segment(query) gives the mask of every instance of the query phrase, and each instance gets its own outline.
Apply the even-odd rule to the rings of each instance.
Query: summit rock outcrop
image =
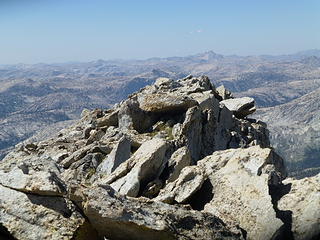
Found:
[[[247,117],[254,111],[254,100],[249,98],[233,98],[230,92],[221,87],[218,91],[206,76],[197,77],[189,76],[176,81],[166,78],[159,78],[154,85],[146,86],[110,109],[84,110],[80,120],[71,126],[60,131],[57,137],[39,142],[25,142],[18,145],[0,164],[0,236],[6,239],[166,239],[290,239],[301,231],[295,224],[304,219],[295,216],[283,217],[282,211],[295,211],[294,206],[278,204],[284,190],[288,190],[285,186],[286,171],[283,161],[270,146],[266,124]],[[310,240],[319,235],[319,226],[312,222],[312,234],[306,235]],[[317,199],[318,195],[310,188],[313,198]],[[319,214],[310,220],[316,223]]]

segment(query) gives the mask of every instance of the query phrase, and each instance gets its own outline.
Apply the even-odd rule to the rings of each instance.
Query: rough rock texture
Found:
[[[154,202],[147,199],[133,199],[122,196],[115,192],[111,187],[104,185],[85,189],[82,192],[83,201],[82,204],[84,213],[95,226],[100,236],[103,236],[109,239],[131,239],[135,240],[153,239],[157,240],[182,239],[238,239],[242,236],[238,230],[234,233],[220,220],[213,215],[194,211],[186,208],[181,208],[158,202]]]
[[[65,198],[52,196],[40,196],[32,194],[26,194],[0,185],[0,217],[1,225],[7,229],[14,238],[19,239],[33,240],[36,239],[72,239],[76,235],[76,231],[84,224],[85,219],[77,209],[75,205]],[[2,239],[1,234],[0,239]]]
[[[273,165],[278,159],[274,157],[274,153],[268,148],[262,149],[259,147],[251,147],[247,149],[241,149],[219,151],[199,162],[198,165],[206,171],[213,189],[214,199],[204,206],[204,210],[212,213],[228,223],[239,224],[239,226],[247,232],[248,239],[270,239],[275,232],[283,224],[281,220],[276,218],[276,213],[273,208],[271,196],[269,194],[269,184],[279,184],[284,177],[284,166],[281,164]],[[276,183],[273,178],[276,178]]]
[[[221,97],[224,100],[228,99],[233,98],[233,97],[232,93],[228,90],[222,85],[216,88],[216,89],[218,93]]]
[[[277,229],[281,227],[282,221],[276,218],[276,213],[273,208],[272,200],[269,194],[269,185],[280,184],[281,180],[285,177],[285,170],[282,161],[271,149],[267,148],[263,149],[258,146],[254,146],[246,149],[235,149],[218,151],[198,162],[196,166],[185,167],[182,171],[178,179],[173,182],[168,184],[160,193],[156,199],[165,202],[170,203],[174,202],[195,204],[195,208],[201,208],[217,216],[227,223],[237,225],[246,230],[248,239],[270,239]],[[202,194],[197,194],[197,192],[203,185],[206,180],[210,188],[208,192],[202,192]],[[192,203],[192,194],[197,196],[196,202]]]
[[[239,104],[237,99],[224,99],[232,96],[225,91],[218,92],[206,76],[198,77],[189,76],[176,81],[166,78],[158,79],[154,85],[145,87],[122,102],[107,110],[97,109],[92,111],[84,110],[81,119],[73,125],[60,131],[56,137],[38,142],[27,142],[19,144],[0,164],[0,239],[4,236],[20,239],[33,239],[36,233],[42,239],[129,239],[286,239],[305,218],[292,223],[292,227],[278,207],[278,201],[283,195],[285,186],[282,182],[286,175],[282,160],[269,146],[268,131],[265,124],[246,117],[251,111],[253,100]],[[318,234],[317,220],[311,217],[309,223],[311,235]],[[317,193],[315,187],[307,181],[308,195],[316,197]],[[229,100],[236,101],[237,109],[229,108],[224,102]],[[295,191],[288,196],[296,197]]]
[[[303,240],[320,239],[320,174],[316,175],[316,176],[299,180],[287,179],[282,182],[290,187],[290,192],[286,195],[282,197],[278,203],[279,210],[284,211],[290,211],[291,215],[289,220],[292,222],[292,230],[293,236],[295,240]]]
[[[164,159],[167,146],[166,142],[161,139],[154,139],[144,143],[133,155],[128,161],[123,163],[114,173],[110,175],[106,181],[106,183],[111,184],[112,187],[119,192],[128,196],[135,197],[138,195],[141,187],[141,185],[145,184],[156,178],[158,173],[164,164]]]
[[[180,203],[186,203],[189,198],[198,190],[200,189],[205,179],[204,170],[195,166],[190,166],[183,169],[177,180],[173,182],[168,184],[160,193],[158,197],[156,198],[157,200],[169,203],[173,203],[174,201]]]
[[[152,112],[157,112],[161,113],[162,112],[179,111],[183,111],[188,109],[188,108],[196,105],[196,102],[190,98],[185,96],[180,96],[173,93],[174,94],[167,94],[163,93],[161,94],[157,94],[147,95],[139,98],[140,107],[143,111]]]
[[[256,109],[254,105],[254,99],[249,97],[244,97],[240,98],[228,99],[222,101],[221,104],[223,104],[225,106],[231,111],[238,117],[241,118],[253,113]]]
[[[171,157],[168,162],[168,168],[169,174],[170,174],[168,179],[166,180],[169,182],[171,182],[175,180],[179,177],[181,171],[184,167],[192,165],[192,161],[191,156],[187,148],[188,147],[182,147],[178,149],[171,155]]]
[[[99,171],[104,172],[109,174],[113,172],[120,164],[124,162],[130,158],[131,150],[131,144],[130,140],[125,137],[119,140],[119,141],[115,146],[108,156],[104,159],[99,167]]]

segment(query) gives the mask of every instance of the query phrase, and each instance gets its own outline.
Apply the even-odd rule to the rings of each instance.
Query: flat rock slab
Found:
[[[145,111],[150,112],[155,112],[159,113],[164,112],[181,111],[185,111],[189,108],[196,105],[197,103],[196,101],[186,96],[174,94],[165,93],[161,94],[160,93],[156,93],[154,94],[145,95],[140,97],[139,98],[140,108]]]
[[[253,113],[256,109],[254,105],[255,102],[253,98],[247,97],[244,97],[240,98],[236,98],[224,100],[220,102],[221,104],[225,106],[231,111],[234,113],[236,117],[242,118],[247,116],[248,115]]]
[[[95,222],[95,227],[99,234],[109,239],[154,240],[179,240],[196,239],[200,240],[217,239],[243,239],[239,230],[231,230],[219,219],[208,213],[204,213],[166,204],[159,202],[155,202],[142,198],[136,199],[127,197],[120,195],[107,185],[103,185],[92,188],[84,189],[82,195],[84,196],[83,205],[84,212],[91,222]]]
[[[43,239],[51,240],[54,239],[73,239],[76,231],[78,229],[84,224],[85,220],[82,216],[76,209],[72,202],[61,197],[53,197],[39,196],[31,194],[27,194],[4,187],[0,185],[0,224],[6,228],[14,238],[26,240]]]

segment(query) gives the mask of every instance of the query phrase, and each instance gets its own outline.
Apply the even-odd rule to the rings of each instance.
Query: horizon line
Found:
[[[305,53],[313,51],[319,51],[320,54],[320,49],[318,48],[310,48],[312,49],[308,49],[296,51],[292,53],[280,54],[257,54],[251,55],[229,54],[222,54],[218,53],[213,50],[209,50],[200,52],[197,53],[180,56],[175,55],[175,56],[160,57],[154,56],[156,57],[136,58],[115,58],[105,59],[99,58],[91,60],[83,61],[79,60],[57,61],[59,62],[45,62],[25,63],[21,62],[15,63],[0,63],[0,66],[5,66],[26,65],[42,65],[42,64],[46,65],[67,64],[73,64],[88,63],[100,61],[110,62],[115,61],[121,62],[132,61],[146,61],[154,59],[160,59],[181,58],[194,57],[194,56],[203,54],[212,53],[218,56],[227,57],[233,57],[231,56],[238,57],[275,57],[301,55],[302,57],[304,52]]]

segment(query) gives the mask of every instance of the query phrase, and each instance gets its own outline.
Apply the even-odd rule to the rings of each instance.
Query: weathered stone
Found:
[[[110,239],[121,239],[144,240],[151,239],[158,240],[165,240],[175,239],[179,240],[196,239],[204,240],[211,239],[242,239],[240,231],[232,231],[224,225],[222,221],[210,214],[196,211],[192,211],[158,202],[153,202],[149,200],[127,198],[118,194],[108,186],[100,186],[98,187],[85,189],[83,192],[84,199],[83,204],[83,210],[85,214],[94,225],[100,236]]]
[[[273,207],[271,196],[269,194],[269,178],[272,173],[277,173],[280,177],[285,167],[281,164],[273,165],[274,162],[272,150],[267,148],[263,149],[257,146],[244,149],[233,149],[215,152],[215,153],[198,162],[198,166],[205,170],[209,178],[212,185],[214,198],[210,202],[205,205],[204,210],[213,214],[221,218],[225,223],[239,224],[239,226],[247,232],[247,239],[270,239],[273,235],[283,224],[281,220],[276,217],[276,213]],[[275,166],[274,172],[264,173],[264,169],[269,165]]]
[[[160,174],[159,171],[163,166],[165,162],[165,153],[167,149],[167,143],[160,139],[153,139],[142,144],[142,145],[132,156],[129,160],[121,164],[110,176],[106,182],[111,184],[112,187],[119,192],[128,196],[136,197],[138,194],[141,187],[146,185],[149,182],[156,178]]]
[[[222,100],[226,100],[232,98],[233,98],[233,96],[231,92],[224,87],[224,85],[222,85],[218,87],[217,86],[216,90],[219,95],[222,99]]]
[[[111,127],[107,128],[106,133],[100,140],[100,143],[102,143],[107,146],[111,149],[109,152],[110,153],[113,147],[111,147],[111,145],[115,145],[124,135],[124,133],[117,128],[110,126]]]
[[[296,183],[291,179],[292,191],[281,199],[277,209],[278,191],[282,193],[289,182],[282,182],[286,175],[282,159],[269,148],[268,132],[264,123],[244,117],[252,110],[251,100],[227,99],[221,102],[222,98],[230,98],[226,89],[220,97],[207,77],[188,77],[180,80],[158,79],[155,85],[145,87],[111,109],[104,111],[99,109],[84,112],[82,119],[66,129],[60,131],[58,137],[36,143],[29,141],[19,146],[0,163],[0,239],[3,233],[22,239],[34,238],[37,233],[41,239],[133,239],[228,239],[242,236],[232,233],[231,228],[241,230],[247,239],[282,239],[284,231],[292,233],[298,239],[317,236],[318,232],[312,232],[318,223],[318,215],[308,208],[317,209],[318,195],[313,192],[313,187],[318,193],[317,181]],[[313,235],[301,234],[301,225]],[[225,104],[229,100],[234,102],[235,110]],[[100,236],[96,236],[90,224],[97,230]],[[292,210],[292,230],[289,219]],[[81,216],[73,204],[81,209]],[[92,234],[81,238],[84,232]],[[307,185],[306,192],[299,189]],[[62,216],[67,212],[71,219]]]
[[[90,137],[88,139],[86,143],[88,145],[96,141],[99,141],[105,134],[105,132],[101,130],[92,130],[90,133]]]
[[[52,158],[55,162],[60,162],[69,156],[69,155],[68,151],[64,150],[62,150],[62,151],[55,154]]]
[[[127,137],[123,137],[114,147],[113,149],[107,157],[101,164],[99,167],[99,171],[103,173],[109,174],[113,172],[120,164],[124,162],[130,158],[131,150],[131,142]]]
[[[199,106],[203,111],[209,109],[215,109],[219,108],[219,102],[215,97],[211,90],[209,91],[192,93],[187,96],[189,96],[193,99],[197,101]]]
[[[97,168],[100,164],[105,156],[103,153],[99,152],[93,152],[89,151],[84,157],[77,161],[72,164],[69,168],[65,170],[61,173],[61,177],[64,181],[64,182],[68,183],[71,181],[76,181],[79,183],[91,184],[96,178]]]
[[[30,169],[26,167],[23,169],[16,167],[9,172],[5,173],[0,170],[0,185],[23,192],[51,196],[61,196],[67,192],[67,188],[66,185],[54,171],[37,171]]]
[[[56,163],[50,156],[44,156],[40,159],[36,156],[30,155],[25,156],[21,156],[16,158],[8,158],[7,165],[2,163],[0,166],[0,184],[7,187],[12,189],[16,189],[20,191],[46,195],[63,195],[67,191],[65,183],[61,179],[59,166]]]
[[[185,93],[188,94],[199,92],[203,92],[211,90],[215,90],[215,88],[207,76],[202,76],[198,78],[191,76],[177,81],[182,85],[180,91]]]
[[[198,103],[187,96],[186,96],[175,94],[163,93],[155,93],[153,94],[147,95],[143,95],[139,96],[139,99],[140,107],[143,111],[157,113],[171,112],[178,111],[182,112],[187,110],[189,108],[196,105]]]
[[[292,222],[291,230],[295,240],[308,240],[319,239],[320,235],[320,174],[316,175],[316,176],[299,180],[289,179],[284,180],[283,184],[289,186],[290,192],[286,195],[281,198],[278,203],[278,207],[283,213],[287,212],[291,213],[287,220],[290,224]]]
[[[169,177],[167,180],[167,182],[171,182],[177,179],[178,178],[180,173],[183,168],[192,164],[192,160],[188,149],[186,148],[188,147],[184,147],[180,148],[174,152],[168,162],[168,165]]]
[[[118,110],[115,110],[98,119],[97,120],[97,127],[105,127],[114,126],[118,126]]]
[[[237,98],[224,100],[220,102],[222,105],[226,106],[229,110],[233,112],[235,116],[239,118],[243,118],[250,114],[252,114],[256,109],[254,105],[254,99],[249,97],[243,97],[241,98]]]
[[[174,81],[168,78],[162,77],[158,78],[155,82],[154,85],[158,87],[165,86],[170,86],[173,82]]]
[[[198,107],[194,107],[187,110],[185,119],[181,127],[180,136],[180,140],[189,150],[193,161],[197,161],[200,157],[201,151],[201,143],[202,121],[201,111]]]
[[[180,123],[175,124],[172,128],[172,134],[174,138],[178,139],[181,134],[182,124]]]
[[[141,133],[142,133],[148,130],[154,123],[154,116],[148,113],[144,112],[139,105],[139,103],[136,96],[133,97],[125,101],[120,107],[118,115],[118,119],[119,127],[122,131],[131,130],[135,130]]]
[[[24,146],[27,150],[34,151],[37,149],[37,145],[33,143],[29,143]]]
[[[83,138],[88,139],[90,136],[90,132],[95,128],[91,125],[93,124],[89,124],[84,128],[83,133]]]
[[[61,197],[49,196],[40,196],[32,194],[27,194],[4,187],[0,185],[0,225],[4,226],[15,239],[31,240],[38,239],[45,239],[49,240],[54,239],[73,239],[77,230],[84,224],[85,219],[76,209],[72,202]]]
[[[65,168],[69,168],[71,165],[72,164],[77,161],[84,157],[87,153],[93,146],[92,145],[88,145],[88,146],[82,148],[78,150],[73,153],[68,157],[62,160],[62,162],[60,164]]]
[[[182,169],[181,173],[178,179],[173,182],[167,184],[165,188],[161,190],[159,196],[155,200],[162,201],[168,203],[172,203],[175,201],[179,203],[185,203],[196,191],[200,189],[206,177],[205,176],[204,170],[196,166],[191,166]]]
[[[123,130],[128,129],[134,129],[134,123],[135,115],[139,115],[140,111],[139,106],[137,101],[132,99],[128,99],[122,104],[119,110],[118,118],[119,128]]]

